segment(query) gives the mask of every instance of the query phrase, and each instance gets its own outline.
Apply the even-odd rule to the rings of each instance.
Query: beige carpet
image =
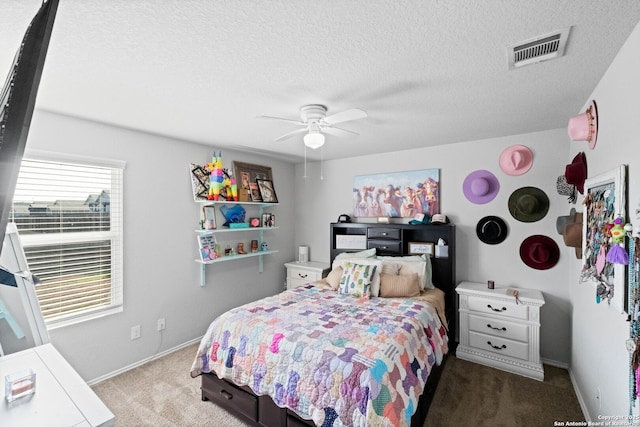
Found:
[[[487,426],[536,427],[553,426],[555,421],[573,421],[584,420],[566,370],[545,366],[545,382],[540,382],[450,357],[445,368],[425,425],[430,427]],[[192,345],[162,358],[97,384],[92,388],[115,415],[117,427],[138,426],[176,427],[201,426],[224,427],[243,427],[249,426],[210,402],[202,402],[200,398],[200,379],[191,379],[189,372],[197,347]]]

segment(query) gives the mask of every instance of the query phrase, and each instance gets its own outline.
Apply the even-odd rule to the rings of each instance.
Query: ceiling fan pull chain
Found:
[[[304,174],[303,178],[307,179],[307,148],[305,144],[304,149]]]
[[[320,179],[322,180],[324,179],[323,174],[323,146],[321,146],[321,162],[320,175],[321,173]]]

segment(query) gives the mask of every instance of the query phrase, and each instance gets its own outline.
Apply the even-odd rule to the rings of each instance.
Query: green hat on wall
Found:
[[[519,221],[524,222],[536,222],[543,218],[547,213],[549,209],[549,198],[543,190],[535,187],[523,187],[514,191],[509,198],[508,203],[509,210],[513,217]]]

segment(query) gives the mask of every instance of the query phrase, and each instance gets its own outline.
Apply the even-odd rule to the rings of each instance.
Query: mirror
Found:
[[[0,253],[0,267],[13,275],[14,282],[10,280],[10,275],[5,274],[0,285],[0,356],[16,352],[49,342],[48,334],[36,295],[34,279],[29,270],[15,223],[8,223],[2,249]]]

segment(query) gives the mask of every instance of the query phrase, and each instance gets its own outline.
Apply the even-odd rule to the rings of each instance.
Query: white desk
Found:
[[[109,427],[115,425],[115,417],[91,389],[51,344],[46,344],[0,358],[0,388],[1,392],[0,413],[0,426],[5,427],[37,426],[48,427],[65,427],[69,426],[80,427]],[[10,403],[4,398],[4,375],[30,368],[36,373],[36,394],[20,398]]]

